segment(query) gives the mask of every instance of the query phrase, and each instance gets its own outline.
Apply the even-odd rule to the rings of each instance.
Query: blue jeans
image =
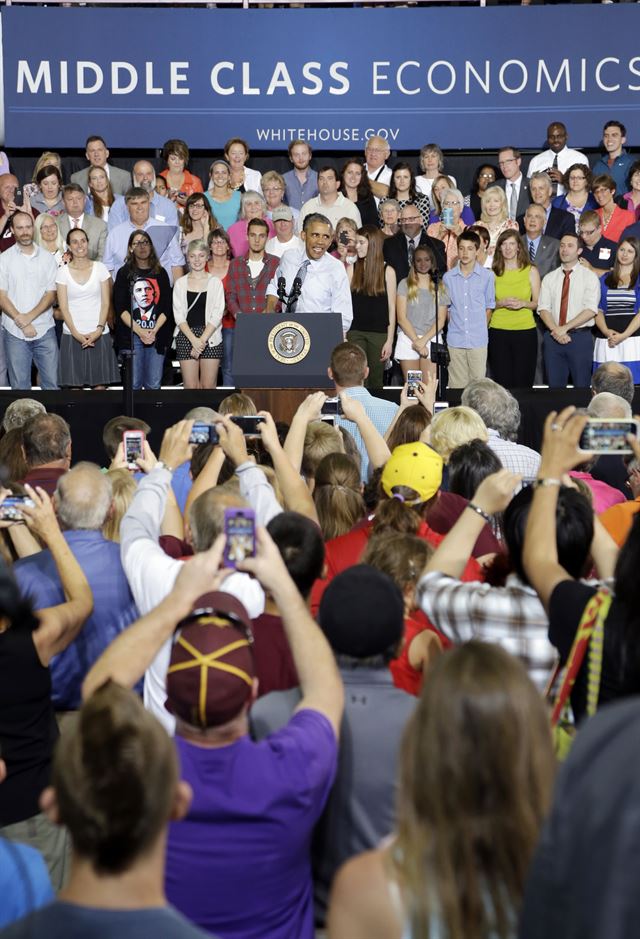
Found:
[[[222,386],[235,386],[235,382],[232,373],[233,354],[235,333],[235,328],[222,327],[223,348],[222,371]]]
[[[134,334],[133,389],[138,391],[143,387],[147,389],[160,389],[165,359],[164,353],[159,353],[153,345],[146,347],[138,336]]]
[[[39,373],[41,390],[58,390],[58,358],[59,354],[55,330],[53,325],[42,337],[31,341],[16,337],[4,330],[5,349],[10,387],[15,390],[31,389],[31,374],[32,364],[35,363]]]
[[[544,360],[547,374],[549,388],[566,387],[571,374],[573,387],[590,387],[592,368],[594,340],[590,329],[585,327],[568,332],[572,342],[565,344],[560,344],[554,340],[549,332],[544,334],[543,343]]]

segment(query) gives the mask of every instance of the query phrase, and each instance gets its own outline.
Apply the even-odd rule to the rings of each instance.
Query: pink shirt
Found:
[[[595,514],[599,514],[615,504],[621,503],[626,501],[625,495],[619,490],[600,480],[594,479],[589,473],[576,471],[572,471],[569,475],[574,478],[584,481],[591,490],[593,498],[593,505]]]

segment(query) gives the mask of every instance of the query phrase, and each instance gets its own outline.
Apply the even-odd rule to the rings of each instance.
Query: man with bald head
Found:
[[[561,121],[551,122],[547,129],[547,139],[548,149],[533,157],[529,164],[527,174],[530,178],[536,173],[546,173],[551,181],[554,194],[561,195],[565,192],[562,182],[564,173],[574,164],[582,164],[588,167],[589,163],[588,158],[582,153],[567,146],[568,135],[566,127]]]
[[[71,176],[71,182],[79,184],[86,194],[88,192],[88,176],[90,168],[95,167],[104,169],[109,179],[114,195],[124,194],[131,185],[131,174],[108,163],[109,151],[103,138],[94,134],[87,139],[85,155],[89,165]]]
[[[120,558],[120,544],[104,538],[101,530],[112,509],[112,495],[110,478],[92,463],[78,463],[58,479],[53,499],[59,521],[68,545],[87,577],[94,599],[93,611],[74,642],[52,662],[51,669],[53,702],[57,711],[77,710],[81,702],[81,685],[91,666],[117,635],[139,616]],[[17,562],[13,569],[23,596],[28,596],[37,611],[64,602],[64,591],[50,551],[45,550]]]
[[[377,135],[369,138],[364,152],[366,161],[365,167],[371,184],[371,188],[377,203],[388,195],[392,174],[391,168],[385,164],[390,155],[390,148],[387,140]]]
[[[133,185],[146,191],[150,198],[150,217],[169,225],[178,225],[178,215],[176,207],[172,201],[165,197],[160,195],[155,191],[156,175],[153,165],[148,160],[139,160],[133,166]],[[117,198],[109,211],[108,226],[109,232],[118,225],[126,222],[129,216],[124,196]]]

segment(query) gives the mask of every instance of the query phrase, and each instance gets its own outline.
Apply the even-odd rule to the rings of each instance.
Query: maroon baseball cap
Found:
[[[224,724],[236,717],[251,696],[255,671],[252,643],[251,621],[245,608],[237,598],[227,593],[219,591],[202,595],[196,602],[192,613],[179,624],[175,634],[166,680],[167,696],[165,706],[169,712],[192,726],[204,729]]]

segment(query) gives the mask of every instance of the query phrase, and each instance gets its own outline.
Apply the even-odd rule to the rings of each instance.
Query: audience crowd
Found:
[[[547,129],[547,149],[531,157],[525,175],[522,153],[514,146],[499,148],[495,162],[478,165],[469,194],[459,191],[438,144],[426,144],[420,152],[417,175],[409,161],[393,161],[387,140],[371,136],[362,155],[348,157],[341,168],[314,159],[311,145],[294,139],[287,149],[292,169],[282,174],[272,167],[261,173],[249,166],[250,148],[240,137],[228,140],[205,181],[189,170],[190,152],[185,140],[171,139],[163,145],[161,173],[147,159],[136,160],[130,173],[110,163],[106,142],[96,134],[85,143],[88,166],[64,182],[60,155],[46,150],[36,163],[32,181],[20,181],[5,164],[0,184],[0,383],[24,391],[35,377],[42,388],[104,388],[121,380],[118,362],[133,348],[133,388],[160,388],[166,365],[177,358],[186,388],[233,386],[234,331],[239,313],[333,312],[340,314],[344,336],[362,347],[369,360],[368,387],[380,387],[395,362],[426,377],[434,368],[434,343],[445,337],[450,355],[449,388],[460,388],[489,374],[507,388],[537,385],[588,387],[593,369],[604,362],[623,363],[640,379],[640,163],[626,150],[627,132],[621,121],[609,120],[602,131],[603,153],[590,168],[588,156],[568,146],[568,128],[556,120]]]
[[[640,721],[636,549],[640,555],[640,441],[630,434],[625,455],[601,455],[579,448],[589,418],[630,419],[635,380],[625,364],[605,361],[593,375],[590,406],[548,414],[540,453],[519,443],[520,407],[508,389],[483,375],[466,384],[461,405],[435,412],[436,378],[431,372],[396,406],[367,390],[368,360],[359,345],[346,341],[334,348],[328,368],[342,412],[327,419],[323,391],[305,397],[289,424],[277,423],[245,394],[229,394],[218,412],[199,406],[158,438],[152,425],[120,415],[103,427],[104,466],[74,461],[72,432],[64,420],[30,397],[15,399],[4,412],[0,446],[0,934],[8,939],[152,935],[230,939],[399,939],[437,935],[481,939],[576,935],[580,890],[571,871],[598,857],[604,832],[592,816],[607,819],[606,851],[617,877],[615,892],[620,924],[630,923],[635,901],[634,881],[618,869],[636,832],[621,820],[636,810],[629,758]],[[595,923],[612,901],[609,877],[590,882],[588,911]],[[624,738],[616,787],[604,784],[617,725]],[[201,280],[205,260],[202,240],[194,240],[190,278]],[[134,431],[142,443],[134,459],[124,441]]]
[[[0,933],[6,939],[62,939],[70,936],[250,939],[494,939],[629,936],[634,933],[635,743],[640,725],[640,658],[636,550],[640,562],[640,439],[629,433],[622,453],[597,454],[580,445],[591,419],[632,422],[635,385],[640,379],[640,164],[626,150],[625,126],[610,120],[603,129],[604,154],[592,168],[558,121],[524,175],[520,151],[509,145],[478,167],[470,195],[460,192],[436,143],[421,148],[417,175],[409,162],[391,163],[388,143],[376,136],[341,168],[312,162],[312,148],[301,139],[289,145],[290,172],[256,172],[243,139],[229,139],[205,181],[190,171],[187,143],[166,141],[161,174],[144,159],[127,172],[113,165],[101,136],[86,141],[87,167],[64,182],[59,154],[44,152],[17,202],[18,180],[8,169],[0,177],[0,381],[17,390],[58,387],[103,389],[120,381],[119,354],[133,347],[133,388],[159,388],[168,356],[178,358],[185,389],[232,385],[237,314],[337,313],[344,333],[326,365],[338,406],[328,415],[324,391],[305,396],[288,424],[257,408],[249,394],[229,393],[218,408],[197,407],[164,433],[137,418],[118,415],[103,427],[104,465],[75,461],[72,429],[39,401],[20,396],[7,405],[0,429]],[[511,390],[540,383],[591,389],[589,407],[556,409],[546,416],[540,450],[522,444],[520,407]],[[435,344],[447,350],[449,386],[463,391],[460,406],[436,408]],[[394,359],[404,378],[399,405],[375,395]]]

